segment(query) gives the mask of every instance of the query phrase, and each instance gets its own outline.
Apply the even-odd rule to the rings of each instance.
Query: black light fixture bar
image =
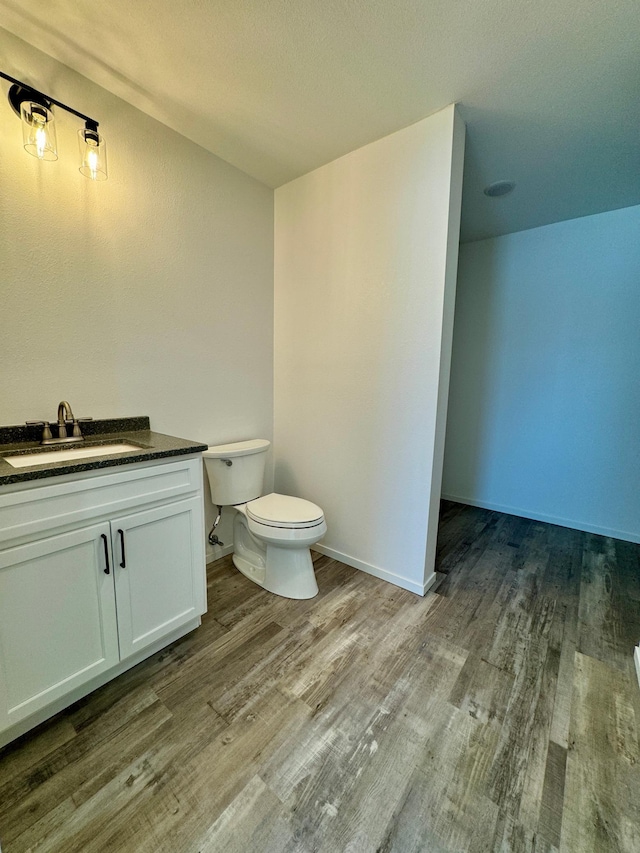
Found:
[[[0,72],[0,77],[12,83],[14,87],[19,87],[28,96],[20,100],[30,100],[33,94],[50,105],[55,105],[83,120],[86,124],[88,130],[97,131],[99,123],[90,117],[74,109],[60,101],[35,89],[31,86],[1,71]],[[10,102],[19,115],[19,99],[14,100],[11,95],[10,91]],[[16,102],[18,103],[17,109]]]

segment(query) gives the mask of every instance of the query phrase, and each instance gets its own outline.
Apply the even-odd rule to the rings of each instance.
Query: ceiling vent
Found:
[[[515,181],[501,180],[492,183],[485,187],[484,192],[485,195],[493,198],[504,196],[512,192],[515,187]]]

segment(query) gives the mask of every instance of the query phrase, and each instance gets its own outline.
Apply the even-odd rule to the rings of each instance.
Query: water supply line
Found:
[[[221,541],[220,541],[215,531],[220,522],[223,507],[219,504],[217,507],[218,512],[216,518],[210,531],[208,535],[208,540],[211,545],[218,546],[222,546],[225,544]]]

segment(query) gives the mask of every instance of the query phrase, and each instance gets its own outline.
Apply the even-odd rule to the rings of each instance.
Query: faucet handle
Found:
[[[49,422],[41,420],[37,420],[33,421],[26,421],[26,425],[43,426],[42,443],[51,439],[52,439],[52,435]]]
[[[80,428],[80,424],[84,424],[88,421],[92,421],[94,418],[74,418],[73,425],[73,438],[82,438],[82,432]]]
[[[73,424],[73,429],[72,436],[78,438],[83,437],[81,432],[80,423],[90,422],[94,419],[91,417],[84,417],[80,418],[74,419]]]

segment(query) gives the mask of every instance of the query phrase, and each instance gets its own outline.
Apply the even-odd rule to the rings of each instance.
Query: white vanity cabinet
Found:
[[[113,578],[104,574],[105,559],[103,543],[110,534],[109,524],[98,524],[39,540],[0,552],[0,729],[26,718],[91,678],[104,672],[119,662],[119,653]]]
[[[193,568],[204,541],[204,532],[201,521],[203,503],[201,496],[182,501],[173,502],[145,511],[117,518],[111,521],[111,533],[115,567],[114,572],[120,654],[122,659],[127,658],[199,616],[204,610],[202,598],[202,572],[194,572]]]
[[[0,489],[0,746],[195,627],[206,608],[205,554],[201,458],[190,456],[34,481]]]

